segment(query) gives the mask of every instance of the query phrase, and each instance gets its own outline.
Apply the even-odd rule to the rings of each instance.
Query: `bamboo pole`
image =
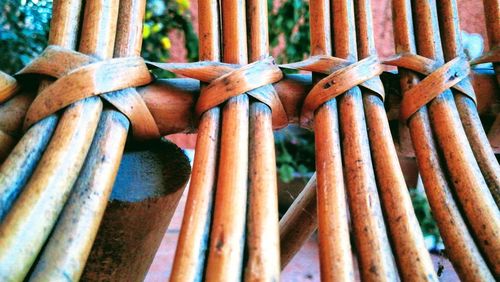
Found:
[[[250,107],[250,130],[249,153],[249,193],[247,235],[247,243],[248,257],[245,272],[245,281],[278,281],[280,274],[279,220],[278,209],[278,192],[274,140],[271,109],[266,104],[256,101],[252,101]],[[268,36],[268,8],[266,0],[248,0],[247,5],[247,15],[249,26],[249,61],[253,62],[268,56],[269,49]]]
[[[2,207],[0,215],[0,222],[3,221],[6,215],[33,173],[56,127],[58,120],[58,115],[51,115],[29,128],[0,167],[0,206]],[[79,25],[80,13],[82,4],[80,0],[72,0],[70,1],[54,1],[52,17],[48,43],[52,45],[58,45],[67,48],[72,49],[76,48]],[[50,83],[44,80],[41,84],[38,93]]]
[[[321,279],[325,281],[349,281],[354,279],[354,274],[348,224],[346,200],[342,168],[342,160],[340,146],[339,125],[336,100],[332,99],[321,106],[316,110],[314,119],[315,149],[317,177],[317,203],[318,233],[320,256]],[[311,46],[311,55],[331,55],[330,12],[330,4],[328,0],[311,0],[310,6]],[[316,80],[320,79],[316,74]]]
[[[249,100],[247,95],[239,95],[228,100],[222,112],[221,149],[219,161],[218,178],[212,226],[210,236],[209,254],[206,272],[206,281],[234,281],[241,279],[242,271],[245,236],[245,225],[247,200],[248,154]],[[224,0],[221,2],[223,41],[223,61],[227,63],[247,64],[246,21],[245,4],[244,0]]]
[[[373,170],[364,112],[362,96],[359,87],[354,87],[339,98],[339,110],[342,138],[344,165],[347,191],[352,222],[361,275],[364,280],[381,280],[393,281],[398,279],[397,269],[395,265],[386,231]],[[356,39],[356,34],[354,22],[354,9],[352,0],[332,1],[334,52],[336,57],[353,60],[357,60]]]
[[[430,256],[425,245],[421,230],[413,208],[408,190],[400,165],[396,149],[394,145],[383,101],[374,93],[366,89],[362,89],[363,99],[367,122],[371,149],[378,186],[382,197],[383,206],[392,240],[399,271],[403,281],[438,281]],[[370,0],[355,0],[356,26],[358,49],[358,56],[362,59],[376,54]]]
[[[316,173],[310,179],[304,188],[281,219],[279,224],[280,236],[281,267],[283,270],[286,266],[318,227],[317,204],[317,191],[316,193],[317,186]]]
[[[462,206],[465,217],[476,239],[477,246],[483,251],[496,277],[500,275],[500,212],[487,186],[476,161],[459,118],[459,115],[451,91],[447,90],[430,103],[430,115],[434,130],[436,133],[438,142],[443,151],[450,178],[453,182],[454,190]],[[436,12],[436,2],[415,0],[413,4],[416,21],[416,34],[418,42],[418,53],[424,56],[443,63],[443,55],[440,45]]]
[[[57,219],[67,199],[88,151],[97,126],[102,109],[102,103],[98,97],[92,97],[71,105],[64,113],[60,120],[49,145],[25,189],[0,227],[0,272],[5,279],[18,279],[25,276],[42,247]],[[102,57],[112,57],[118,11],[118,0],[87,2],[83,26],[84,30],[81,37],[79,50],[83,53],[92,54]],[[42,214],[44,219],[39,219]]]
[[[500,166],[490,145],[486,134],[484,130],[475,104],[473,100],[467,96],[460,93],[455,90],[452,90],[464,129],[479,166],[490,191],[496,203],[497,207],[500,206]],[[456,1],[445,0],[438,2],[439,20],[441,27],[442,45],[445,61],[449,61],[459,56],[465,56],[462,46],[461,39],[461,35],[459,27],[458,10]]]
[[[96,235],[109,198],[122,156],[129,127],[129,120],[121,113],[114,110],[107,110],[103,113],[87,158],[70,197],[44,250],[31,277],[32,281],[40,281],[64,279],[69,277],[77,281],[82,273]],[[146,3],[142,0],[122,0],[120,3],[117,39],[115,46],[115,57],[134,56],[139,56],[142,39],[142,23]]]
[[[432,210],[447,250],[447,254],[460,277],[467,281],[491,281],[493,277],[474,242],[456,204],[443,169],[431,127],[427,106],[424,106],[409,119],[408,124],[425,190]],[[413,24],[411,4],[410,0],[392,0],[393,18],[396,52],[407,52],[416,53],[416,46],[413,31]],[[401,85],[403,93],[418,83],[418,78],[415,73],[400,68],[401,80]]]
[[[194,281],[203,277],[208,245],[212,208],[216,182],[217,160],[220,124],[220,110],[217,106],[203,114],[199,123],[193,167],[187,202],[191,203],[185,209],[172,269],[170,281]],[[219,8],[217,0],[204,0],[198,2],[199,20],[199,40],[200,60],[220,61]]]

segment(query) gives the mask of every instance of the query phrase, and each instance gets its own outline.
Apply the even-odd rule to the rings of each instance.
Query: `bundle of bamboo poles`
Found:
[[[171,281],[216,280],[279,280],[280,271],[317,228],[319,234],[321,279],[331,281],[356,279],[353,259],[358,258],[361,280],[438,280],[413,209],[390,130],[379,79],[381,68],[376,56],[370,0],[310,0],[311,37],[311,59],[281,67],[310,70],[312,75],[289,75],[273,85],[243,86],[259,83],[245,80],[250,71],[242,71],[266,61],[266,69],[275,66],[268,58],[267,2],[260,0],[199,0],[200,59],[205,62],[193,65],[151,64],[173,70],[194,71],[201,83],[188,79],[158,80],[140,89],[128,88],[103,95],[123,97],[123,101],[138,99],[146,106],[161,135],[197,129],[198,135],[189,191],[171,276]],[[0,168],[0,277],[5,281],[31,280],[79,279],[99,228],[124,150],[129,130],[140,126],[129,116],[92,97],[77,101],[58,114],[52,114],[30,127],[19,140],[4,132],[18,132],[32,98],[24,92],[13,96],[19,89],[17,82],[7,76],[0,79],[0,121],[0,159],[5,157]],[[500,277],[500,213],[498,209],[500,182],[500,167],[488,140],[496,137],[493,129],[487,137],[478,114],[475,95],[452,89],[432,96],[404,121],[408,128],[427,196],[445,244],[448,256],[461,279],[468,281],[488,281]],[[398,66],[404,107],[417,85],[435,79],[437,86],[471,85],[467,76],[453,70],[439,76],[435,74],[444,64],[462,56],[456,0],[392,0],[397,57],[386,62]],[[110,0],[86,1],[84,11],[81,0],[55,1],[49,44],[75,50],[79,40],[79,52],[101,60],[113,57],[139,56],[145,0]],[[317,171],[282,219],[278,221],[278,202],[273,130],[280,127],[278,109],[282,109],[290,124],[310,119],[315,136]],[[484,0],[490,43],[497,46],[500,6],[498,0]],[[225,93],[234,92],[233,86],[244,91],[227,95],[228,99],[201,113],[194,113],[203,99],[218,100],[205,94],[214,92],[214,77],[228,86],[216,88]],[[167,218],[171,217],[180,195],[177,191],[163,212]],[[231,81],[231,68],[242,73],[241,80]],[[41,82],[39,93],[50,86],[49,80]],[[414,65],[422,61],[427,64],[425,70]],[[10,109],[18,109],[18,114],[7,117]],[[486,92],[496,89],[491,87],[475,89]],[[352,73],[352,77],[340,79],[346,73]],[[417,61],[398,60],[405,56]]]

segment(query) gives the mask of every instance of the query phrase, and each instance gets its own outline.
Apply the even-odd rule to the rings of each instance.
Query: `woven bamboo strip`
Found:
[[[64,279],[68,277],[78,280],[81,275],[98,229],[119,167],[129,127],[129,121],[122,113],[112,110],[105,110],[103,114],[86,161],[69,199],[61,215],[49,241],[42,254],[32,275],[31,280],[40,281]],[[142,21],[145,9],[145,0],[122,0],[120,4],[120,10],[115,51],[115,56],[123,56],[140,55],[140,48],[142,41]]]
[[[210,226],[214,192],[216,181],[217,158],[220,124],[220,111],[218,107],[210,110],[201,116],[198,128],[198,135],[196,145],[196,154],[194,160],[190,185],[187,200],[190,204],[186,205],[175,256],[170,281],[194,281],[203,278]],[[219,9],[217,0],[203,0],[198,3],[199,16],[200,60],[220,61]]]
[[[423,238],[411,201],[393,141],[383,102],[379,96],[363,88],[363,100],[365,109],[371,149],[377,181],[382,201],[396,256],[400,274],[404,281],[439,281],[434,270],[430,256],[426,248]],[[358,53],[360,59],[376,54],[370,0],[356,0],[355,4]]]
[[[249,152],[249,195],[248,204],[247,243],[248,257],[245,272],[245,281],[278,281],[280,274],[279,222],[278,207],[278,192],[274,141],[271,109],[264,103],[253,101],[250,106],[250,129]],[[268,56],[269,49],[268,42],[267,0],[248,0],[246,5],[247,11],[249,38],[249,61],[253,62]]]
[[[314,121],[315,147],[317,178],[317,202],[318,234],[320,254],[321,279],[325,281],[352,281],[354,276],[348,226],[346,197],[345,196],[340,145],[338,116],[337,109],[337,101],[332,99],[316,110]],[[330,12],[330,4],[328,0],[315,0],[310,2],[311,50],[311,55],[331,55]]]
[[[240,279],[242,274],[243,256],[245,237],[245,226],[247,199],[249,116],[249,100],[246,94],[229,99],[225,104],[222,115],[221,142],[221,149],[219,161],[218,178],[212,226],[210,236],[209,254],[206,272],[206,281],[235,281]],[[247,49],[245,0],[221,0],[223,41],[223,61],[227,63],[247,64]]]
[[[487,281],[493,278],[488,268],[472,238],[456,204],[440,160],[430,123],[427,107],[423,107],[409,119],[408,124],[419,168],[430,205],[447,249],[448,256],[453,264],[454,268],[462,279],[469,281]],[[410,0],[393,0],[393,17],[396,52],[410,52],[415,53],[416,47],[413,31],[413,20]],[[401,85],[403,92],[409,89],[419,82],[415,73],[400,68],[401,78]]]
[[[339,98],[339,111],[342,139],[345,175],[349,205],[361,275],[364,280],[380,280],[393,281],[398,279],[397,269],[395,265],[386,231],[373,170],[362,98],[360,88],[354,87]],[[357,59],[356,36],[354,21],[354,9],[352,0],[340,0],[332,2],[334,53],[336,57],[354,60]]]
[[[477,245],[486,255],[486,259],[491,264],[494,275],[500,275],[500,213],[490,193],[475,159],[458,115],[451,91],[446,91],[431,102],[429,107],[431,120],[448,169],[448,173],[454,185],[454,190],[464,211],[464,215],[476,239]],[[432,1],[424,1],[416,0],[413,5],[416,18],[416,34],[418,42],[418,53],[429,58],[443,62],[443,54],[440,47],[439,28],[436,15],[436,3]]]

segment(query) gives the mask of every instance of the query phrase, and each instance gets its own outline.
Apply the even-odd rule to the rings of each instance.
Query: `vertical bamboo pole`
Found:
[[[488,281],[494,279],[474,242],[456,204],[440,160],[430,123],[427,106],[424,106],[409,119],[408,124],[419,168],[430,205],[446,247],[448,256],[453,264],[454,268],[462,279],[469,281]],[[416,46],[413,31],[413,24],[411,4],[410,0],[392,0],[394,32],[396,52],[407,52],[416,53]],[[418,82],[417,74],[400,68],[401,84],[403,92],[407,91]]]
[[[96,235],[114,183],[123,152],[129,127],[129,121],[123,114],[114,110],[107,110],[103,113],[90,150],[83,168],[67,203],[30,279],[34,281],[40,281],[64,279],[70,277],[75,280],[79,280]],[[142,0],[122,0],[120,4],[115,57],[132,56],[139,56],[142,39],[142,24],[146,1]]]
[[[500,212],[491,195],[472,152],[462,125],[459,119],[459,115],[451,91],[447,90],[430,103],[430,115],[434,131],[438,137],[439,144],[443,151],[443,155],[447,165],[450,178],[454,184],[455,191],[463,209],[466,218],[476,239],[479,248],[484,252],[486,259],[490,264],[495,275],[500,275]],[[415,29],[418,42],[418,52],[423,56],[443,62],[443,57],[438,30],[435,1],[427,1],[415,0],[413,4],[416,21]]]
[[[245,237],[245,226],[247,198],[249,115],[249,100],[247,95],[240,95],[227,101],[222,113],[221,150],[219,162],[218,179],[212,227],[210,235],[210,243],[206,277],[206,281],[235,281],[241,278]],[[246,21],[245,4],[244,0],[222,0],[223,61],[228,63],[243,64],[247,63]]]
[[[196,152],[194,160],[190,185],[185,210],[172,269],[170,280],[179,282],[190,281],[198,281],[202,280],[208,242],[214,191],[216,183],[217,159],[220,123],[220,110],[217,106],[202,115],[198,128],[198,134],[195,151]],[[220,61],[219,12],[218,0],[202,0],[198,2],[199,28],[199,40],[200,60]]]
[[[339,110],[342,138],[345,175],[353,228],[362,278],[368,280],[385,280],[390,281],[397,280],[398,276],[387,235],[377,190],[370,152],[361,91],[358,87],[354,87],[339,98]],[[349,0],[332,1],[334,52],[336,57],[353,60],[357,60],[356,37],[353,1]]]
[[[279,223],[280,235],[281,269],[285,268],[286,266],[318,227],[317,202],[316,200],[317,196],[317,185],[316,174],[314,174],[282,218]]]
[[[500,44],[500,33],[498,32],[500,29],[500,1],[496,0],[483,0],[484,12],[485,17],[486,21],[486,26],[489,43],[490,49],[495,48],[495,47],[499,48]],[[500,86],[500,63],[495,63],[494,66],[498,82]]]
[[[93,138],[102,109],[102,103],[98,97],[92,97],[71,105],[64,113],[48,147],[25,189],[0,227],[0,272],[5,279],[16,279],[24,277],[41,249],[57,219],[67,199],[80,170]],[[91,1],[86,3],[85,17],[83,25],[85,29],[81,37],[79,50],[84,53],[91,54],[101,57],[112,57],[118,10],[118,0],[113,0],[107,1]]]
[[[366,89],[362,89],[363,99],[366,116],[371,149],[378,186],[382,197],[383,205],[395,252],[400,273],[403,280],[438,281],[431,259],[424,242],[421,230],[412,205],[411,200],[399,162],[397,152],[394,145],[383,101],[375,94]],[[371,0],[355,0],[357,41],[358,45],[358,54],[361,59],[376,54],[371,9]]]
[[[454,90],[452,90],[464,129],[479,166],[497,206],[500,206],[500,166],[491,147],[486,134],[484,130],[475,104],[469,97]],[[439,20],[441,27],[442,44],[445,61],[449,61],[459,56],[465,56],[461,42],[460,23],[459,25],[458,10],[456,0],[446,0],[438,2],[439,16]]]
[[[57,125],[58,119],[58,115],[51,115],[32,126],[23,136],[0,167],[0,221],[1,223],[31,176],[48,144]],[[48,42],[51,45],[58,45],[70,49],[75,49],[77,45],[77,41],[81,8],[82,4],[82,0],[72,0],[70,1],[54,1],[50,32]],[[46,87],[49,83],[48,81],[43,81],[40,86],[39,92]]]
[[[317,208],[321,279],[325,281],[352,281],[354,278],[351,249],[349,235],[347,212],[347,207],[342,170],[342,157],[340,148],[339,125],[336,100],[332,99],[321,106],[316,110],[314,119],[315,149],[317,177]],[[311,55],[331,55],[330,4],[328,0],[311,0],[310,4],[311,48]],[[320,78],[316,75],[316,80]]]
[[[249,196],[248,219],[247,227],[248,231],[247,239],[248,258],[245,271],[245,281],[278,281],[280,274],[279,222],[278,207],[277,179],[274,140],[271,109],[263,103],[255,101],[250,104],[250,131],[249,154]],[[252,62],[268,56],[269,49],[268,38],[268,23],[267,0],[248,0],[247,5],[247,14],[249,26],[249,60]]]

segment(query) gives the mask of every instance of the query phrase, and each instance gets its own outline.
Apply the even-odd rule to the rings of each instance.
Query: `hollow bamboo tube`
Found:
[[[470,97],[453,90],[455,100],[466,135],[485,180],[497,206],[500,207],[500,166],[491,147],[486,134],[484,130],[475,104]],[[458,10],[456,0],[444,0],[438,2],[439,20],[440,24],[443,50],[445,61],[449,61],[459,56],[465,56],[461,42],[459,25]]]
[[[2,207],[0,215],[0,223],[4,218],[6,213],[12,206],[21,191],[28,181],[36,167],[56,127],[58,120],[58,115],[51,115],[29,128],[0,167],[0,206]],[[71,0],[69,1],[54,1],[51,24],[48,43],[52,45],[57,45],[71,49],[76,49],[82,0]],[[48,81],[43,81],[40,86],[39,92],[48,85]]]
[[[280,236],[281,269],[285,268],[286,266],[318,227],[317,204],[317,191],[316,193],[317,186],[316,173],[315,173],[281,219],[279,224]]]
[[[220,123],[220,109],[216,107],[203,114],[198,125],[198,134],[196,143],[195,154],[187,202],[191,204],[186,205],[174,259],[170,281],[199,281],[203,276],[208,244],[214,193],[216,182],[217,163]],[[199,20],[199,40],[200,60],[220,61],[219,6],[217,0],[203,0],[198,2]]]
[[[426,248],[421,230],[413,208],[407,186],[400,166],[396,149],[394,145],[383,101],[375,94],[366,89],[362,89],[363,99],[367,122],[371,149],[378,186],[382,199],[383,206],[393,244],[399,272],[404,281],[438,281],[430,256]],[[358,40],[358,55],[361,59],[372,55],[376,55],[376,51],[373,32],[373,26],[371,10],[371,0],[355,0],[356,24],[356,32]]]
[[[366,280],[382,280],[393,281],[399,279],[387,235],[379,199],[373,170],[361,92],[358,87],[354,87],[339,98],[339,111],[343,148],[344,170],[350,211],[360,267],[361,277]],[[353,60],[357,60],[356,37],[353,0],[340,0],[332,2],[334,52],[336,57]]]
[[[99,98],[93,97],[73,104],[66,110],[60,120],[49,145],[25,189],[0,227],[0,272],[7,279],[16,279],[24,277],[37,256],[62,210],[85,159],[97,126],[102,108],[102,103]],[[84,30],[80,42],[80,52],[96,55],[102,57],[111,57],[113,50],[118,10],[118,0],[87,2],[83,26]]]
[[[60,217],[30,279],[34,281],[62,280],[70,277],[75,280],[79,279],[81,275],[95,238],[113,186],[121,159],[126,140],[129,127],[129,121],[123,114],[114,110],[105,110],[102,115],[88,155],[79,177]],[[142,22],[145,9],[145,0],[122,0],[120,3],[117,39],[115,46],[115,57],[140,55],[140,48],[142,41]]]
[[[280,273],[279,224],[278,205],[278,192],[274,140],[271,109],[265,104],[254,100],[250,106],[249,177],[249,181],[247,237],[247,247],[248,257],[245,270],[245,281],[279,281]],[[267,56],[269,51],[268,38],[268,6],[266,0],[248,0],[247,5],[247,15],[249,27],[249,62],[257,61]]]
[[[247,95],[241,95],[229,99],[224,107],[222,115],[221,142],[221,149],[219,161],[218,178],[212,226],[210,236],[209,254],[206,272],[206,281],[235,281],[241,279],[245,238],[245,227],[247,199],[248,155],[249,117],[249,100]],[[223,41],[223,61],[227,63],[247,64],[247,49],[245,0],[224,0],[221,2]]]
[[[342,170],[342,157],[340,148],[339,127],[336,99],[332,99],[317,109],[315,113],[314,123],[316,167],[317,173],[317,208],[321,279],[325,281],[350,281],[354,279],[351,248],[350,244],[347,211],[347,207]],[[311,55],[331,55],[330,4],[328,0],[315,0],[310,2],[311,50]],[[320,78],[316,74],[316,79]]]
[[[417,159],[419,169],[431,208],[447,250],[447,254],[455,269],[461,278],[466,281],[491,281],[493,277],[473,240],[456,204],[440,160],[430,123],[427,106],[424,106],[409,119],[408,124]],[[410,0],[392,0],[394,32],[396,52],[416,52],[416,46],[413,31],[413,24],[411,4]],[[403,93],[419,82],[416,73],[400,68],[401,82]]]
[[[490,265],[494,274],[500,277],[500,212],[487,186],[476,161],[459,118],[458,112],[450,89],[433,100],[430,104],[430,118],[445,160],[450,178],[454,185],[454,190],[461,205],[466,219],[476,240],[478,247],[484,252],[486,260]],[[418,42],[418,51],[420,55],[442,62],[443,58],[438,30],[438,24],[436,14],[436,1],[413,1],[414,12],[416,16],[416,34]]]

